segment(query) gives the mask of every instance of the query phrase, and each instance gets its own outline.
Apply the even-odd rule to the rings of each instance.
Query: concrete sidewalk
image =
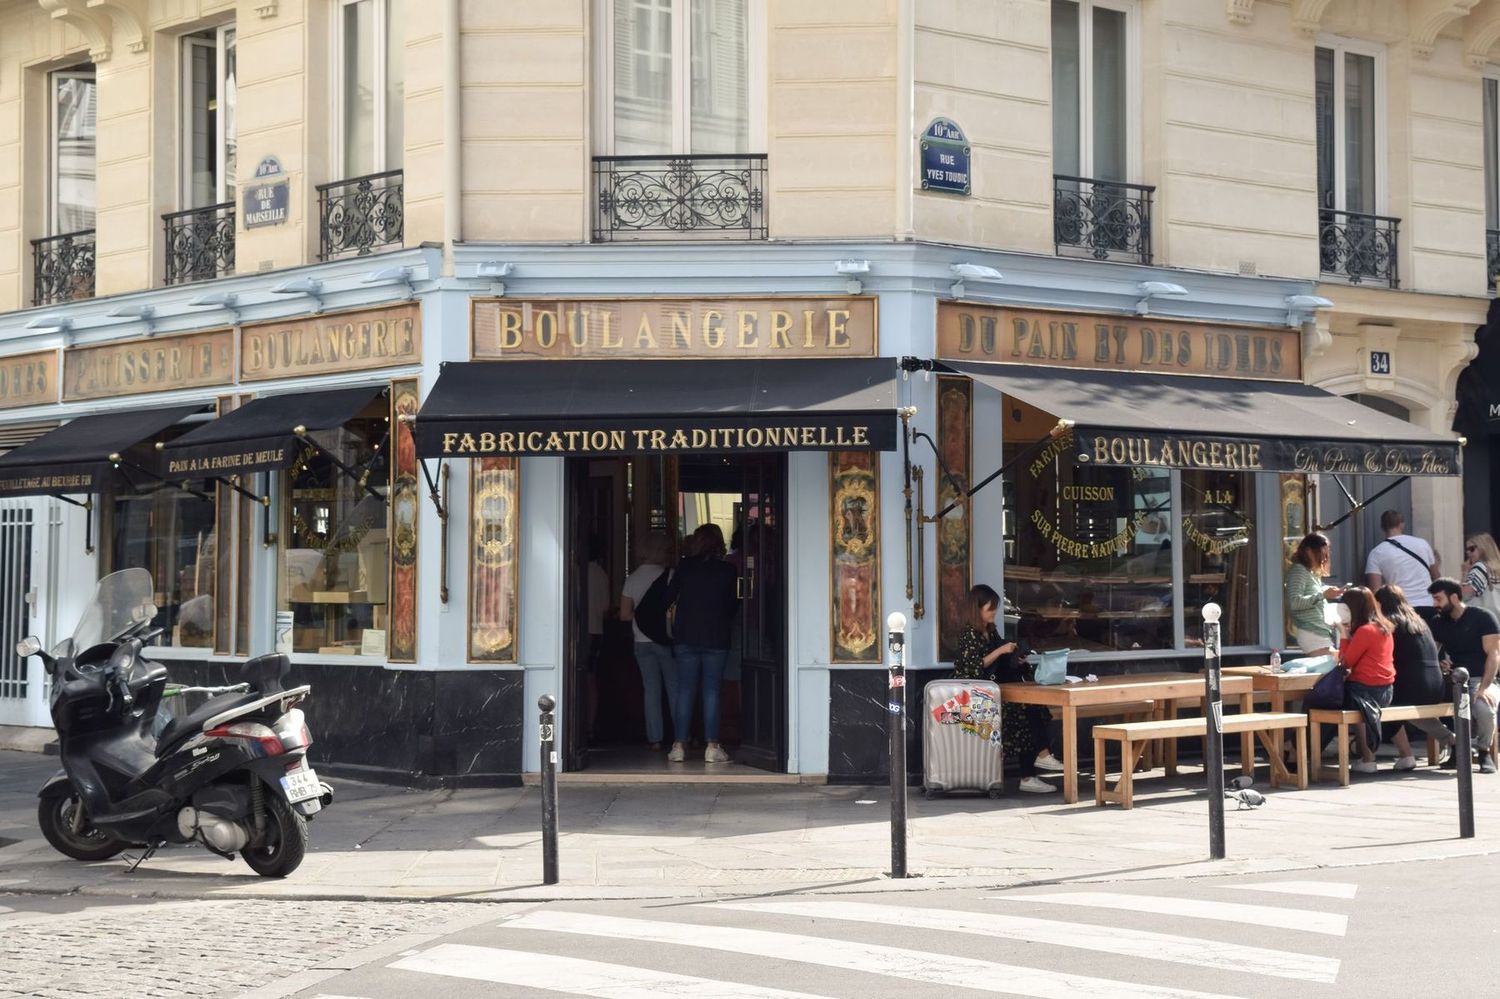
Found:
[[[476,900],[743,895],[782,891],[888,891],[948,884],[966,887],[1277,871],[1486,854],[1500,848],[1500,777],[1475,774],[1478,839],[1458,840],[1455,778],[1445,771],[1357,776],[1353,786],[1269,792],[1266,806],[1242,812],[1226,801],[1228,861],[1208,863],[1207,807],[1199,772],[1189,770],[1176,780],[1148,776],[1138,784],[1136,809],[1096,808],[1090,800],[1069,807],[1054,797],[1017,794],[999,801],[966,797],[927,802],[914,790],[908,867],[915,880],[892,882],[887,876],[890,846],[888,792],[883,788],[800,786],[565,785],[561,790],[561,886],[542,888],[538,789],[414,791],[336,780],[339,800],[312,823],[312,847],[302,867],[286,881],[268,881],[199,848],[165,849],[132,875],[121,859],[87,865],[57,855],[41,837],[35,821],[35,791],[58,764],[54,757],[0,750],[0,891],[185,898],[228,897]]]

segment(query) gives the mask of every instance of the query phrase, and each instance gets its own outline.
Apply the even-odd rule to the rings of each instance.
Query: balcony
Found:
[[[596,242],[698,239],[767,240],[768,234],[765,207],[767,158],[765,154],[731,155],[631,156],[595,157],[593,162],[596,199],[592,238]]]
[[[1325,274],[1342,276],[1352,284],[1374,283],[1395,289],[1399,287],[1398,252],[1399,218],[1329,209],[1319,211],[1319,228],[1321,271]]]
[[[1151,186],[1054,174],[1054,233],[1056,254],[1061,255],[1150,265],[1152,261],[1152,201],[1155,188]]]
[[[91,229],[32,240],[34,285],[33,305],[40,306],[94,297],[95,281],[95,230]]]
[[[170,285],[211,279],[233,273],[235,261],[235,206],[232,201],[220,204],[162,215],[166,240],[166,284]]]
[[[317,186],[319,209],[319,260],[366,255],[382,247],[403,245],[404,232],[403,171],[396,170],[357,177]]]
[[[1497,278],[1500,277],[1500,230],[1494,229],[1488,229],[1486,235],[1487,267],[1487,292],[1493,295]]]

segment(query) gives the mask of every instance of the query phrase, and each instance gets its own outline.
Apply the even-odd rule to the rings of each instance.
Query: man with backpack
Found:
[[[620,620],[630,621],[633,629],[635,658],[642,677],[647,738],[653,750],[661,750],[664,739],[662,696],[665,687],[669,710],[675,710],[676,676],[668,620],[670,572],[666,568],[669,550],[666,535],[660,532],[650,532],[641,539],[638,549],[638,565],[623,583],[620,610]]]

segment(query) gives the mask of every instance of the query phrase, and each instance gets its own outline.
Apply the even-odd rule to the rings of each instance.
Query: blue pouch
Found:
[[[1038,661],[1035,671],[1035,683],[1046,685],[1060,685],[1064,683],[1067,672],[1068,649],[1036,652]]]

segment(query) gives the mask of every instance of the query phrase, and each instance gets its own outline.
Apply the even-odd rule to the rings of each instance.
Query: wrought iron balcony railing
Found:
[[[395,170],[352,178],[318,186],[320,241],[319,258],[325,260],[347,256],[365,255],[383,246],[402,246],[404,235],[403,171]]]
[[[714,238],[752,240],[767,240],[766,201],[767,156],[763,154],[737,155],[614,156],[593,158],[596,199],[593,241]]]
[[[1488,229],[1486,235],[1487,265],[1487,292],[1493,295],[1497,278],[1500,277],[1500,230],[1494,229]]]
[[[34,281],[33,304],[38,306],[94,297],[95,284],[95,230],[90,229],[61,235],[32,240]]]
[[[1114,260],[1143,264],[1152,263],[1152,202],[1155,186],[1054,174],[1054,235],[1056,253],[1065,256],[1082,256],[1100,260]]]
[[[168,285],[204,280],[233,273],[235,260],[235,204],[228,202],[163,215],[166,243],[166,281]]]
[[[1328,274],[1343,276],[1352,284],[1374,282],[1393,288],[1399,288],[1399,218],[1329,209],[1320,209],[1319,216],[1321,272]]]

